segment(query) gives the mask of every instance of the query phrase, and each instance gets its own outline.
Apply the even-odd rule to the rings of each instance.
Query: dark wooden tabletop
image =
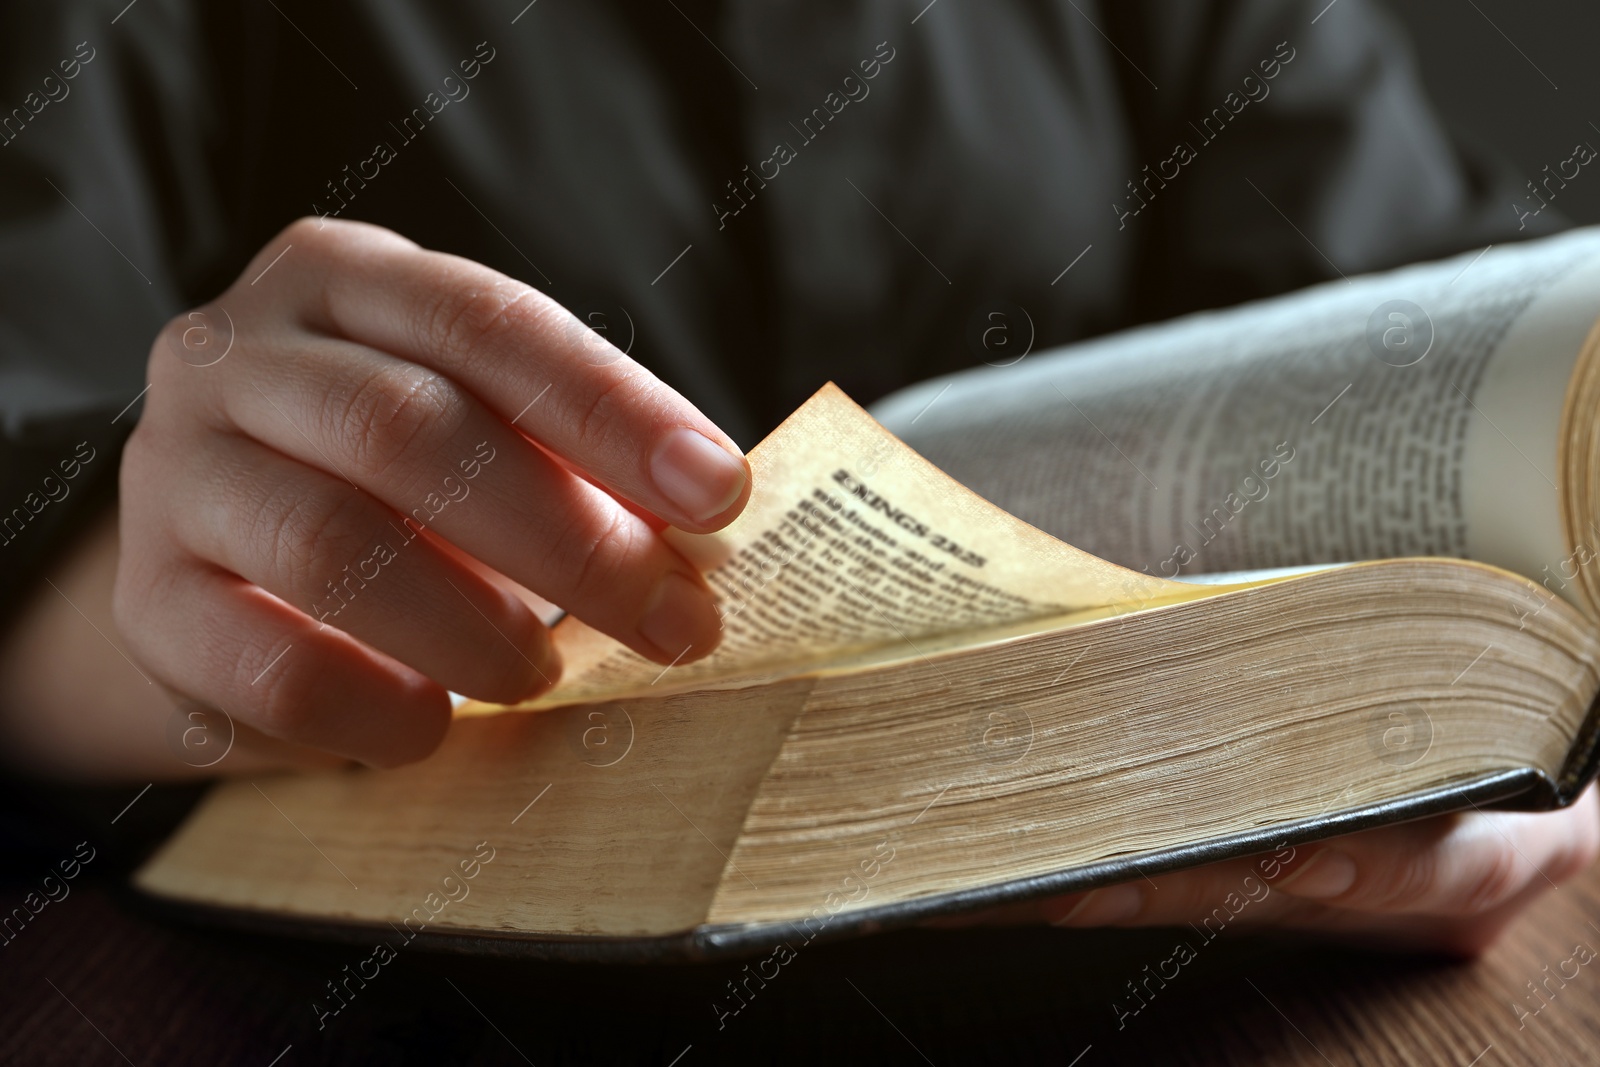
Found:
[[[1174,933],[1160,931],[912,930],[844,943],[808,945],[734,1015],[726,983],[742,976],[741,963],[641,968],[514,962],[405,951],[320,1028],[314,1002],[327,1002],[325,985],[368,954],[367,948],[248,934],[171,922],[139,906],[110,862],[98,877],[90,864],[66,899],[48,905],[0,951],[0,1062],[8,1064],[233,1064],[286,1067],[314,1064],[699,1064],[776,1062],[1146,1064],[1471,1065],[1600,1063],[1600,867],[1539,901],[1483,959],[1471,964],[1354,952],[1232,929],[1208,944],[1119,1028],[1114,1003],[1129,1006],[1126,984],[1171,955]],[[14,863],[0,882],[0,903],[10,908],[39,880]],[[1541,1000],[1528,987],[1547,980]]]

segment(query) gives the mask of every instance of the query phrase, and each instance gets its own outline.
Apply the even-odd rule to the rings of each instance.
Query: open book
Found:
[[[407,769],[279,777],[220,785],[135,877],[141,889],[191,912],[326,930],[400,946],[414,939],[491,951],[624,959],[750,952],[1124,879],[1471,805],[1555,806],[1570,801],[1595,773],[1600,650],[1596,465],[1600,458],[1600,236],[1582,232],[1208,314],[922,385],[877,409],[898,438],[829,385],[750,453],[755,489],[743,516],[716,536],[666,535],[704,568],[722,600],[724,640],[708,658],[663,669],[569,617],[555,631],[566,669],[556,690],[518,710],[466,704],[437,754]],[[1292,569],[1187,581],[1196,570]]]

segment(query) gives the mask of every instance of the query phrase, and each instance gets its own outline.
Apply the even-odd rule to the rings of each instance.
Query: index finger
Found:
[[[388,230],[356,223],[298,224],[293,243],[305,242],[316,259],[315,298],[304,302],[312,326],[432,368],[472,392],[498,415],[600,484],[676,526],[695,531],[716,530],[736,516],[750,493],[750,469],[737,445],[693,405],[635,361],[607,343],[554,300],[526,284],[464,258],[425,250]]]

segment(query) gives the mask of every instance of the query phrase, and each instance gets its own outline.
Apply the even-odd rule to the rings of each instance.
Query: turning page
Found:
[[[564,662],[563,678],[553,692],[522,706],[534,707],[673,690],[845,662],[867,650],[893,645],[912,656],[928,651],[940,635],[984,631],[1106,607],[1136,607],[1209,595],[1215,591],[1124,569],[1066,544],[1015,518],[960,485],[890,435],[840,390],[829,383],[748,454],[755,490],[740,517],[716,535],[691,535],[669,528],[666,539],[702,568],[720,601],[724,629],[719,649],[700,661],[662,668],[571,617],[556,626],[555,640]]]

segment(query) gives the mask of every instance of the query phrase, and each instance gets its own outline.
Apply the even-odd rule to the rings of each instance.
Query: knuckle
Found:
[[[1510,845],[1497,843],[1465,880],[1456,909],[1459,914],[1470,915],[1486,912],[1511,899],[1526,884],[1528,871],[1524,860]]]
[[[529,325],[530,301],[536,291],[529,287],[507,281],[502,283],[466,288],[448,285],[441,287],[441,294],[419,319],[422,336],[418,339],[426,349],[441,352],[455,362],[465,362],[476,352],[512,332]]]
[[[287,666],[287,653],[296,643],[293,632],[262,626],[234,635],[226,652],[233,663],[230,693],[259,693],[271,691],[268,683],[278,672],[278,668]]]
[[[266,245],[266,249],[277,249],[291,243],[313,255],[331,253],[351,232],[351,224],[337,218],[322,218],[315,216],[301,216],[285,227],[276,238]]]
[[[334,418],[333,432],[348,445],[357,471],[369,477],[378,477],[393,464],[420,451],[427,451],[430,442],[445,442],[461,427],[465,416],[464,398],[452,382],[437,373],[407,363],[383,368],[362,380],[352,389]]]
[[[196,309],[188,309],[168,319],[158,332],[152,343],[146,365],[147,379],[152,385],[163,385],[181,368],[182,362],[175,354],[184,350],[186,335],[194,324],[190,317]]]
[[[153,371],[162,361],[158,357],[176,343],[181,343],[181,337],[188,324],[188,315],[191,309],[187,309],[168,318],[158,331],[151,347],[149,367]]]
[[[287,241],[302,241],[309,244],[319,239],[329,226],[335,227],[334,233],[344,224],[339,220],[335,219],[326,220],[307,215],[299,217],[287,225],[278,235]]]
[[[286,498],[282,491],[269,496],[252,522],[253,534],[268,570],[290,596],[314,593],[317,574],[333,575],[364,548],[369,532],[361,521],[370,510],[364,499],[355,494],[330,489]]]
[[[290,656],[253,685],[245,678],[246,692],[255,694],[251,724],[270,736],[285,740],[296,740],[309,736],[316,712],[321,672],[306,666],[305,658]],[[256,657],[250,656],[248,660],[253,663]],[[242,669],[239,677],[245,677]]]
[[[197,375],[195,370],[215,367],[223,361],[235,346],[236,321],[220,299],[186,309],[168,319],[154,337],[146,363],[147,380],[159,396],[176,389],[188,389],[192,395],[199,384],[227,371],[212,371],[204,375]]]
[[[392,230],[376,224],[329,216],[308,215],[299,217],[287,225],[268,246],[277,248],[282,241],[306,246],[313,251],[331,251],[345,247],[348,242],[356,240],[390,244],[402,248],[415,249],[416,244]]]
[[[349,224],[337,220],[305,216],[290,223],[261,247],[234,283],[232,291],[241,296],[259,291],[253,283],[274,260],[292,248],[295,268],[320,274],[335,266],[345,253],[351,234]],[[312,307],[326,307],[324,294],[310,301]]]
[[[1421,903],[1436,889],[1439,879],[1439,859],[1433,848],[1421,848],[1390,864],[1358,863],[1357,882],[1348,896],[1364,898],[1380,909],[1406,910]]]
[[[586,452],[601,452],[618,433],[620,428],[632,422],[639,400],[637,388],[631,375],[619,373],[585,400],[576,414],[574,436],[580,448]]]
[[[636,556],[642,531],[631,515],[615,507],[599,527],[583,523],[574,523],[562,537],[558,552],[560,558],[577,561],[568,595],[576,602],[591,603],[613,599],[629,585],[628,572]]]

